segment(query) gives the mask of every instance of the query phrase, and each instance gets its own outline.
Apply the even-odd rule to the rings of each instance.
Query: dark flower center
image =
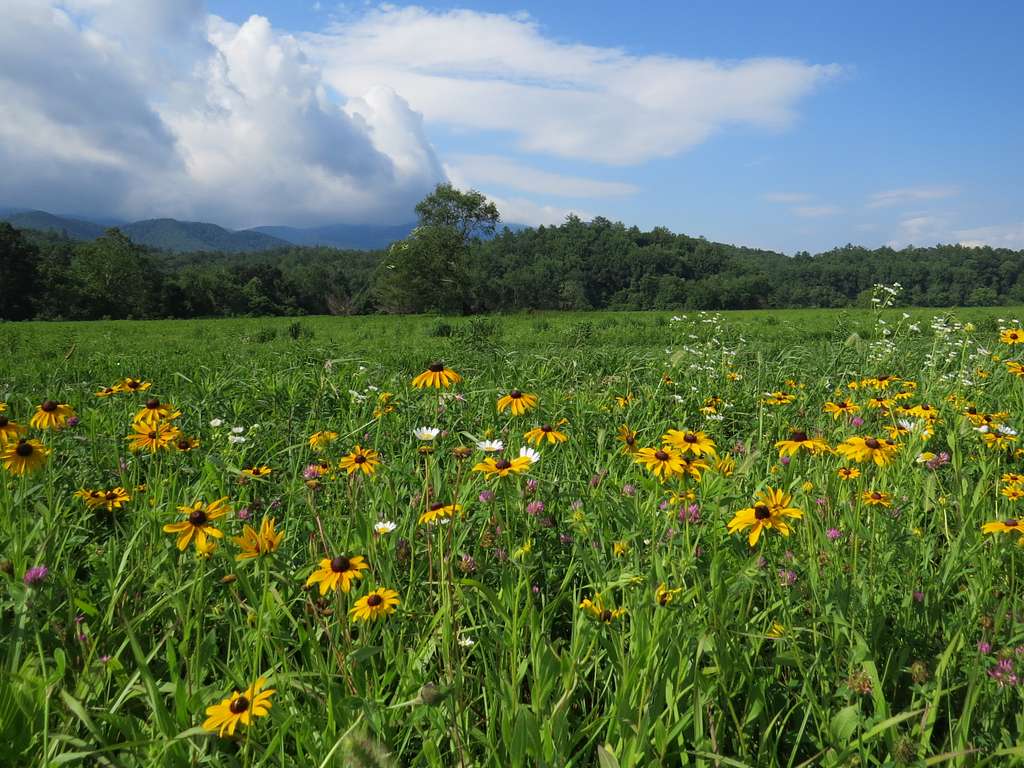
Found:
[[[430,511],[436,511],[443,508],[446,504],[439,502],[430,505]]]
[[[864,443],[867,448],[874,450],[879,448],[881,444],[876,438],[871,437],[866,439]]]
[[[360,464],[365,463],[367,459],[365,455],[360,454],[355,456],[353,460],[355,464]]]
[[[229,706],[230,711],[235,715],[241,714],[248,710],[249,706],[249,700],[244,696],[240,696],[233,700]]]
[[[428,370],[435,373],[441,373],[444,369],[443,363],[439,362],[435,362],[428,367]]]
[[[631,446],[635,444],[636,440],[634,436],[631,435],[626,437],[625,442],[627,445],[631,445]]]
[[[156,398],[152,398],[146,401],[146,409],[158,409],[161,405],[159,400]]]
[[[148,438],[152,440],[156,440],[159,436],[157,432],[155,431],[150,431],[148,434]]]
[[[1016,519],[1008,519],[1004,521],[1004,525],[1008,527],[1017,527],[1021,523]]]
[[[104,498],[109,501],[114,500],[118,498],[118,494],[113,491],[108,491],[104,494]]]
[[[613,615],[611,610],[605,609],[601,613],[600,617],[601,621],[608,623],[613,619]]]
[[[791,440],[794,442],[803,442],[807,440],[808,436],[806,432],[800,431],[794,431],[791,436]]]
[[[765,505],[756,505],[754,508],[755,519],[759,520],[763,520],[771,518],[771,512],[769,508]]]
[[[510,461],[504,458],[496,461],[495,464],[495,468],[501,470],[509,469],[512,465]]]
[[[972,406],[971,406],[966,409],[966,413],[970,415],[976,415],[977,411],[976,407]]]
[[[871,498],[874,500],[878,500],[882,499],[882,494],[876,491],[871,493]]]
[[[541,431],[545,433],[551,432],[553,430],[552,426],[548,424],[544,424],[541,428]]]
[[[46,400],[41,404],[41,409],[46,412],[52,412],[56,410],[58,406],[57,402],[53,400]]]
[[[336,573],[342,573],[350,570],[351,564],[349,558],[342,556],[337,556],[332,559],[330,565],[332,570]]]
[[[15,451],[18,456],[25,457],[31,456],[34,451],[34,447],[23,439],[18,442]]]
[[[200,509],[194,509],[189,515],[189,523],[196,527],[204,525],[208,519],[205,511]]]
[[[380,595],[376,594],[371,594],[367,599],[367,605],[370,607],[377,607],[383,603],[383,599]]]
[[[663,450],[659,450],[655,452],[654,457],[659,461],[668,461],[670,457],[668,453]]]
[[[698,441],[698,439],[696,435],[692,433],[686,433],[683,438],[685,442],[690,444],[694,443]]]
[[[509,394],[510,399],[518,399],[522,397],[521,391],[514,389]]]
[[[5,427],[9,424],[9,418],[5,416],[0,416],[0,428]]]
[[[187,450],[191,448],[190,442],[186,439],[178,441],[177,446],[179,450]]]
[[[128,389],[136,389],[141,386],[141,382],[136,381],[131,379],[127,384]]]

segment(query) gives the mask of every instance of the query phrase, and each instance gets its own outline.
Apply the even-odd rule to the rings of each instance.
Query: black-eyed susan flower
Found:
[[[92,508],[102,508],[109,512],[122,508],[127,503],[131,501],[131,496],[125,488],[121,487],[117,487],[107,490],[98,490],[90,492],[90,498],[85,502]]]
[[[795,456],[800,450],[804,450],[813,455],[830,452],[829,444],[819,437],[811,437],[804,430],[793,429],[788,439],[777,441],[774,446],[779,449],[779,456]]]
[[[350,476],[358,471],[368,476],[372,476],[375,472],[377,467],[380,463],[379,454],[376,450],[363,448],[357,444],[351,452],[339,460],[339,468],[345,470]]]
[[[258,531],[248,524],[244,526],[241,536],[232,538],[233,542],[239,547],[240,551],[235,560],[240,561],[257,558],[277,551],[284,536],[284,531],[277,531],[275,527],[276,522],[274,517],[264,517]]]
[[[338,433],[330,430],[325,430],[316,432],[308,438],[309,447],[316,451],[322,451],[339,437]]]
[[[1024,331],[1018,328],[1007,328],[1000,331],[1000,342],[1011,346],[1024,343]]]
[[[275,693],[275,689],[262,690],[266,684],[265,678],[261,677],[243,693],[236,691],[218,704],[206,708],[207,717],[202,726],[206,731],[216,732],[222,737],[226,734],[232,737],[239,724],[248,727],[254,717],[267,716],[272,705],[271,696]]]
[[[20,438],[16,441],[12,440],[3,444],[0,450],[0,460],[3,464],[5,470],[15,475],[22,475],[39,470],[44,466],[50,453],[50,449],[46,448],[41,442],[35,439]]]
[[[1022,541],[1024,541],[1024,520],[1013,518],[1003,520],[987,522],[981,526],[982,532],[986,534],[1003,533],[1016,533],[1022,535]]]
[[[888,493],[876,490],[866,490],[861,495],[862,503],[868,506],[874,506],[891,507],[892,503],[892,497]]]
[[[884,438],[855,436],[847,439],[836,447],[836,452],[845,458],[859,463],[864,462],[873,462],[877,465],[883,466],[893,460],[899,446],[900,445]]]
[[[782,391],[773,391],[765,394],[762,399],[763,404],[771,406],[777,406],[786,405],[792,403],[797,397],[793,394]]]
[[[142,422],[136,422],[132,424],[133,433],[125,437],[129,442],[129,451],[136,452],[144,450],[154,453],[160,450],[169,448],[180,436],[180,431],[170,423],[149,424]]]
[[[200,442],[197,438],[183,435],[180,435],[173,444],[178,452],[189,452],[196,449],[200,446]]]
[[[105,398],[118,394],[121,391],[115,386],[107,386],[101,388],[94,393],[96,397]]]
[[[625,614],[625,609],[621,607],[615,608],[609,605],[606,605],[600,593],[595,593],[592,598],[586,598],[582,600],[579,607],[594,619],[602,623],[609,624],[615,621]]]
[[[206,548],[208,537],[219,539],[223,537],[223,533],[212,524],[215,520],[230,513],[230,508],[226,505],[227,497],[223,497],[207,504],[199,500],[190,505],[178,506],[178,512],[185,516],[186,520],[175,523],[168,524],[163,527],[164,532],[179,535],[176,545],[179,550],[184,551],[194,539],[197,549]]]
[[[701,458],[681,456],[679,460],[680,466],[680,475],[686,477],[690,477],[694,480],[700,482],[704,471],[710,469],[709,464]]]
[[[442,362],[438,361],[430,365],[427,370],[413,378],[411,385],[415,388],[449,388],[452,384],[460,382],[462,378],[458,373],[446,367]]]
[[[496,408],[499,413],[509,410],[510,414],[514,416],[518,416],[535,407],[538,402],[538,397],[533,394],[525,393],[517,389],[513,389],[508,394],[501,397],[497,402]]]
[[[567,419],[562,419],[554,425],[545,423],[541,426],[528,431],[524,434],[524,438],[529,442],[535,445],[539,445],[545,441],[549,444],[553,444],[562,443],[567,441],[567,435],[557,428],[567,423]]]
[[[60,429],[66,426],[68,419],[77,415],[70,405],[47,399],[37,407],[37,411],[31,418],[29,424],[32,428],[44,430],[53,429]]]
[[[1001,475],[1000,482],[1005,485],[1020,485],[1024,484],[1024,474],[1016,472],[1008,472]]]
[[[655,600],[658,605],[662,607],[666,607],[671,603],[676,595],[682,591],[682,588],[669,588],[665,582],[661,582],[655,590]]]
[[[697,459],[705,455],[716,459],[717,453],[715,443],[704,431],[691,431],[670,429],[662,437],[663,444],[675,448],[683,456],[691,452]]]
[[[260,479],[265,478],[272,474],[273,469],[265,465],[256,465],[251,467],[242,469],[240,474],[244,477],[249,478]]]
[[[350,616],[356,621],[369,622],[384,618],[394,613],[400,602],[397,591],[387,588],[379,588],[358,599],[350,611]]]
[[[851,416],[857,413],[861,408],[851,400],[842,399],[835,401],[829,401],[824,404],[823,411],[831,415],[833,419],[838,419],[844,416]]]
[[[533,463],[529,456],[519,456],[513,459],[488,457],[474,466],[472,471],[483,472],[486,479],[503,478],[513,474],[519,474],[525,472]]]
[[[1020,362],[1012,360],[1008,360],[1004,363],[1009,373],[1019,378],[1024,378],[1024,365]]]
[[[155,425],[175,419],[181,415],[180,411],[175,410],[173,406],[169,404],[163,403],[157,398],[153,397],[148,399],[142,408],[135,415],[133,421],[138,424]]]
[[[630,455],[636,453],[638,449],[637,440],[637,433],[626,424],[619,426],[616,438],[623,444],[621,450],[622,453]]]
[[[436,502],[428,507],[419,517],[418,523],[423,524],[432,524],[449,520],[456,515],[462,512],[462,505],[450,503]]]
[[[681,457],[671,446],[664,446],[660,448],[642,448],[637,450],[634,457],[636,462],[642,465],[660,479],[665,480],[674,475],[681,475],[684,471]]]
[[[625,409],[634,399],[632,394],[628,393],[624,395],[615,396],[615,401],[617,406],[621,409]]]
[[[148,390],[151,386],[151,382],[147,382],[136,378],[127,377],[113,387],[120,392],[130,393],[133,392],[140,392]]]
[[[751,528],[748,540],[750,546],[755,546],[763,530],[770,528],[774,529],[784,536],[788,536],[791,530],[785,518],[800,519],[804,513],[797,508],[790,506],[791,496],[780,489],[768,488],[756,495],[753,506],[739,510],[728,524],[728,533],[733,534]]]
[[[840,467],[837,471],[837,475],[841,480],[848,481],[853,480],[860,477],[861,473],[859,469],[855,467]]]
[[[996,424],[986,428],[980,428],[985,430],[982,434],[982,440],[987,447],[994,450],[1010,448],[1017,439],[1017,435],[1016,431],[1004,425]]]
[[[98,506],[102,498],[104,492],[102,490],[81,488],[72,494],[75,498],[80,498],[86,505],[90,509]]]
[[[397,403],[394,399],[394,394],[386,391],[379,393],[377,403],[372,416],[376,419],[380,419],[384,416],[396,412],[397,408]]]
[[[620,540],[613,542],[612,554],[616,557],[625,557],[629,551],[629,543],[623,540]]]
[[[26,432],[26,428],[11,420],[4,414],[0,412],[0,447],[6,443],[15,441]]]
[[[339,589],[345,593],[349,592],[354,581],[364,578],[362,571],[368,570],[369,566],[364,557],[360,555],[348,556],[341,555],[331,558],[325,558],[320,561],[319,568],[310,575],[306,582],[307,588],[318,583],[320,595],[324,595],[329,591]]]
[[[724,455],[716,461],[714,466],[715,470],[724,477],[730,477],[734,473],[736,465],[735,459],[729,455]]]

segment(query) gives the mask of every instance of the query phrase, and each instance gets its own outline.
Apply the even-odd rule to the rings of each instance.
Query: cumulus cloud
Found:
[[[986,246],[1015,249],[1015,250],[1024,249],[1024,221],[1005,225],[998,225],[956,230],[953,232],[955,241],[963,245],[977,247]]]
[[[793,123],[797,102],[840,71],[837,65],[817,65],[781,58],[751,59],[730,62],[652,55],[636,56],[617,49],[558,42],[544,35],[536,22],[527,17],[459,10],[436,12],[417,7],[383,7],[334,25],[325,33],[305,37],[312,57],[323,63],[326,80],[342,94],[361,93],[374,84],[388,84],[429,121],[464,129],[511,134],[521,151],[624,165],[671,156],[692,148],[731,123],[777,129]]]
[[[955,196],[959,191],[957,187],[952,185],[934,185],[932,186],[918,186],[880,191],[869,196],[867,203],[867,208],[876,208],[899,205],[912,204],[916,202],[943,199]]]
[[[294,37],[274,30],[266,19],[256,16],[237,26],[207,15],[199,0],[68,0],[62,3],[11,0],[0,33],[0,103],[11,105],[0,125],[0,201],[65,211],[206,218],[237,227],[268,223],[308,224],[339,221],[406,221],[413,204],[445,174],[425,135],[421,117],[392,89],[371,86],[343,101],[334,94]]]
[[[456,155],[446,165],[450,175],[463,179],[471,186],[492,185],[509,188],[524,192],[546,194],[560,197],[597,198],[634,195],[640,188],[633,184],[558,174],[523,165],[505,157],[493,155]]]

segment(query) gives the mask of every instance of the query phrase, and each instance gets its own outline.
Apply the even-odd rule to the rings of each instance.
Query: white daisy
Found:
[[[501,452],[504,448],[504,442],[501,440],[484,440],[476,442],[477,449],[486,453]]]
[[[432,427],[423,426],[414,430],[414,434],[417,439],[423,441],[431,441],[435,439],[440,432],[440,429]]]
[[[529,447],[524,446],[520,449],[519,454],[520,457],[526,457],[530,459],[531,463],[537,463],[540,459],[540,454],[535,450]]]
[[[223,420],[219,418],[213,418],[209,423],[212,428],[217,428],[223,425]]]
[[[379,535],[387,535],[396,529],[397,524],[391,521],[378,521],[374,527],[374,532]]]

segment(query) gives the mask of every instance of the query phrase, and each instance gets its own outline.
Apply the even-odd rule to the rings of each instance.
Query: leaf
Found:
[[[843,708],[831,718],[829,729],[834,742],[838,745],[843,745],[848,742],[858,726],[860,719],[860,709],[858,704],[853,704]]]
[[[597,746],[598,763],[600,768],[620,768],[620,764],[611,750],[611,746],[607,744]]]

